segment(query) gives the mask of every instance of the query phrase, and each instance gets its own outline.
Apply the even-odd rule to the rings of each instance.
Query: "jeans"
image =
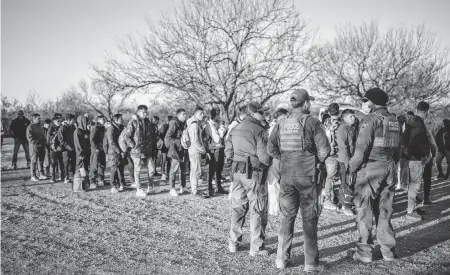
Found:
[[[247,179],[247,174],[241,174],[239,171],[233,175],[234,180],[231,192],[231,227],[229,235],[229,244],[236,247],[241,243],[243,234],[242,230],[247,212],[250,211],[250,251],[258,252],[264,248],[265,234],[268,212],[268,198],[266,178],[267,173],[258,171],[253,171],[251,179]]]
[[[409,164],[409,175],[410,181],[408,187],[408,203],[407,212],[409,213],[418,208],[417,195],[422,186],[423,182],[423,175],[425,167],[425,165],[421,162],[423,161],[411,161],[410,159]]]
[[[124,186],[125,182],[124,171],[124,165],[120,165],[120,160],[121,156],[119,155],[113,155],[109,154],[111,168],[110,173],[110,179],[111,185],[116,186],[114,187]]]
[[[94,180],[98,178],[99,178],[103,181],[105,177],[104,173],[106,168],[106,156],[105,152],[101,150],[97,151],[93,148],[91,149],[90,164],[90,178]]]
[[[27,163],[30,163],[31,161],[29,149],[29,145],[28,140],[24,140],[16,138],[14,140],[14,148],[12,162],[14,164],[18,163],[17,162],[17,157],[21,144],[24,150]]]
[[[313,177],[309,176],[305,177],[296,177],[282,176],[281,178],[279,199],[281,216],[281,223],[278,235],[278,240],[277,259],[286,262],[290,257],[291,250],[294,233],[294,227],[297,214],[300,208],[302,216],[302,222],[303,228],[305,264],[315,266],[318,264],[319,254],[317,242],[317,227],[319,215],[318,214],[318,186],[313,181]]]
[[[212,182],[215,176],[216,181],[216,184],[217,188],[221,188],[221,182],[220,159],[222,156],[221,154],[222,150],[220,149],[211,149],[213,150],[209,150],[209,155],[210,157],[208,171],[208,190],[210,191],[214,190],[213,185],[212,187]]]
[[[171,165],[169,175],[169,183],[171,184],[171,188],[175,188],[175,177],[179,170],[180,173],[180,177],[181,187],[185,188],[186,184],[186,171],[187,163],[186,161],[182,162],[178,160],[174,159],[171,160]]]
[[[39,175],[43,176],[44,174],[44,166],[45,152],[45,148],[43,147],[36,147],[32,146],[30,147],[31,155],[31,168],[30,166],[31,171],[31,175],[32,177],[36,177],[37,175],[36,171],[38,171]]]
[[[134,174],[135,182],[137,186],[138,189],[142,188],[140,181],[140,171],[143,164],[146,168],[147,166],[148,179],[148,183],[147,187],[150,187],[150,184],[153,188],[153,179],[155,171],[155,168],[153,160],[151,157],[141,158],[137,158],[133,157],[132,159],[134,164]]]
[[[399,162],[398,175],[398,177],[397,177],[401,187],[405,188],[406,189],[409,184],[409,160],[402,158],[401,158]]]
[[[329,200],[334,201],[334,197],[335,197],[333,188],[334,182],[334,178],[338,175],[339,169],[339,163],[337,159],[338,158],[328,157],[325,161],[327,175],[324,190],[325,196],[327,200]]]
[[[191,190],[192,194],[196,194],[198,186],[202,181],[201,158],[201,154],[190,154],[189,156],[191,167],[190,174],[190,178]]]
[[[45,152],[44,167],[46,169],[46,173],[49,173],[50,171],[50,167],[52,167],[52,163],[51,150],[49,148],[45,148]]]
[[[170,158],[167,157],[167,152],[164,152],[162,149],[161,151],[161,173],[164,174],[169,175],[170,169]]]
[[[340,170],[341,182],[339,190],[339,204],[349,206],[353,205],[353,191],[349,181],[350,179],[348,174],[347,173],[347,166],[342,162],[339,163]]]
[[[431,161],[424,166],[423,177],[423,183],[424,197],[424,201],[426,201],[430,200],[430,195],[432,179],[432,170],[433,164]]]
[[[373,240],[371,232],[372,228],[373,218],[374,216],[377,229],[376,237],[382,253],[384,257],[393,258],[396,243],[394,231],[391,223],[391,219],[393,211],[393,201],[395,190],[395,182],[394,173],[396,173],[395,162],[393,160],[385,162],[370,162],[357,173],[355,188],[354,200],[356,212],[356,225],[359,235],[359,240],[356,245],[357,249],[356,251],[361,257],[373,259]]]
[[[439,175],[443,175],[442,161],[445,157],[447,164],[447,171],[445,175],[447,177],[449,177],[450,175],[450,151],[445,151],[447,152],[438,152],[436,158],[436,164],[438,169]]]
[[[135,182],[134,169],[135,171],[134,167],[134,163],[133,160],[129,154],[128,155],[127,153],[126,158],[128,164],[127,165],[127,169],[128,169],[131,181],[131,182]]]
[[[64,164],[65,178],[66,179],[68,180],[70,176],[70,172],[75,173],[76,158],[76,154],[75,151],[64,151],[63,153],[62,151],[63,160]]]
[[[59,164],[60,175],[61,179],[64,179],[65,175],[64,164],[63,157],[63,153],[61,152],[56,152],[52,151],[51,153],[52,163],[52,178],[55,179],[56,177],[56,171]]]

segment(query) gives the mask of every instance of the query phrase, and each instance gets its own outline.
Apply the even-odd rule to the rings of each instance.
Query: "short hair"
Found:
[[[283,115],[287,115],[288,114],[288,110],[287,110],[283,108],[279,108],[274,114],[274,116],[276,119]]]
[[[168,121],[172,120],[173,118],[173,116],[169,116],[171,115],[167,116]]]
[[[65,119],[68,120],[75,119],[75,115],[73,114],[66,114]]]
[[[102,114],[98,114],[97,117],[97,119],[104,118],[105,118]]]
[[[181,108],[177,110],[176,111],[177,116],[178,115],[182,113],[182,112],[186,112],[185,109]]]
[[[60,113],[54,113],[54,118],[58,118],[58,119],[62,117],[62,114]]]
[[[154,121],[155,120],[159,120],[158,121],[161,119],[157,116],[153,116]]]
[[[34,113],[36,114],[32,114],[32,119],[35,119],[40,117],[40,114]]]
[[[122,117],[122,114],[114,114],[113,117],[113,119],[117,119],[116,120]]]
[[[414,116],[414,112],[413,111],[409,111],[405,114],[412,116]]]
[[[200,106],[196,106],[195,111],[194,109],[194,114],[199,111],[200,111],[204,112],[204,108],[203,108]]]
[[[339,115],[339,104],[337,103],[331,103],[328,107],[329,114],[332,116],[334,116]]]
[[[218,109],[215,108],[211,109],[210,114],[212,119],[214,119],[217,115],[217,110]]]
[[[427,102],[422,101],[420,102],[419,102],[417,106],[417,110],[424,112],[427,112],[429,110],[430,106]]]
[[[348,115],[353,114],[354,116],[355,112],[355,111],[351,109],[345,109],[342,113],[342,117],[346,117]]]
[[[321,123],[324,124],[327,119],[332,117],[329,115],[331,114],[325,113],[324,113],[322,117],[322,119]]]
[[[148,110],[148,107],[145,105],[139,105],[138,104],[137,111],[142,110]]]
[[[53,121],[51,120],[47,118],[47,120],[46,118],[44,122],[47,124],[49,124]]]
[[[55,116],[52,118],[52,121],[58,120],[62,117]]]
[[[22,110],[20,110],[16,113],[19,114],[21,113],[24,114],[24,111]]]

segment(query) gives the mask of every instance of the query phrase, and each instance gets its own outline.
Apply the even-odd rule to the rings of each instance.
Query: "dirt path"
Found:
[[[144,198],[136,198],[131,190],[113,195],[105,188],[81,194],[72,193],[69,185],[60,182],[52,184],[48,181],[30,182],[28,169],[21,169],[16,171],[4,170],[1,175],[1,230],[2,274],[249,274],[301,274],[303,267],[302,227],[298,218],[296,225],[296,232],[292,252],[293,266],[282,272],[275,269],[275,261],[279,218],[270,216],[267,231],[267,247],[273,252],[268,258],[253,258],[248,255],[248,221],[245,226],[243,251],[233,254],[227,253],[227,238],[229,227],[229,202],[226,196],[219,196],[205,200],[185,195],[175,198],[168,196],[169,188],[165,182],[160,182],[155,194]],[[450,274],[450,181],[433,181],[432,198],[438,204],[427,208],[427,219],[420,222],[413,222],[405,218],[406,192],[397,192],[395,199],[393,224],[397,237],[399,259],[390,263],[383,262],[379,253],[374,263],[366,265],[355,263],[345,258],[345,251],[353,247],[356,240],[354,220],[325,210],[319,221],[319,246],[321,257],[327,268],[324,274]],[[9,167],[12,151],[12,139],[6,139],[2,151],[2,167]],[[18,163],[24,165],[24,159],[22,151]]]

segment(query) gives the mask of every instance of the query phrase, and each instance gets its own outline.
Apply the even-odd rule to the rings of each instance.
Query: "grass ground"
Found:
[[[131,189],[118,194],[111,194],[106,187],[84,193],[72,193],[70,184],[52,183],[48,181],[30,182],[28,169],[20,169],[16,171],[4,170],[1,174],[1,274],[230,274],[301,274],[303,269],[303,246],[301,221],[297,220],[292,254],[293,265],[284,271],[275,269],[275,263],[279,217],[270,216],[267,231],[267,247],[273,252],[267,258],[253,258],[248,255],[249,243],[248,221],[245,225],[243,249],[234,255],[227,252],[227,238],[229,227],[229,202],[226,195],[206,199],[195,198],[187,195],[174,198],[168,195],[169,187],[166,182],[158,181],[155,194],[137,199]],[[319,247],[322,261],[326,267],[324,274],[450,274],[450,181],[433,181],[432,198],[438,204],[426,208],[427,220],[414,222],[405,218],[406,196],[404,191],[396,193],[392,223],[397,236],[397,248],[399,259],[389,263],[382,261],[379,251],[373,264],[359,264],[345,258],[345,251],[353,247],[356,239],[354,219],[324,210],[319,221]],[[12,153],[12,140],[6,138],[1,157],[3,167],[9,167]],[[21,150],[18,165],[25,166],[24,156]]]

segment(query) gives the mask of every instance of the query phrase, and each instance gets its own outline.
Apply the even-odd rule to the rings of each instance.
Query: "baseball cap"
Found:
[[[259,102],[253,101],[249,103],[247,109],[248,107],[249,112],[253,113],[260,112],[264,112],[270,109],[268,108],[270,107],[263,107]]]
[[[371,88],[364,94],[363,101],[367,101],[368,100],[377,105],[382,106],[386,106],[389,99],[388,95],[382,90],[379,88]]]
[[[315,99],[314,97],[310,96],[308,92],[304,89],[297,89],[292,92],[291,95],[290,99],[293,100],[293,99],[297,101],[298,103],[302,103],[306,101],[314,101]]]

